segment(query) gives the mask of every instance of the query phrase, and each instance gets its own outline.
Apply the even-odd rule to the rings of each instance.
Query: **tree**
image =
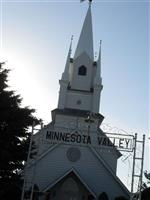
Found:
[[[148,184],[150,184],[150,172],[149,174],[146,170],[144,173],[144,175],[147,180],[147,182],[145,183],[143,183],[143,190],[141,194],[141,200],[149,200],[150,198],[150,187],[148,187]]]
[[[29,141],[29,127],[33,125],[33,120],[37,125],[40,121],[32,114],[36,111],[27,107],[21,107],[22,100],[19,95],[16,95],[14,91],[10,91],[7,83],[9,70],[4,68],[3,67],[4,63],[0,63],[0,199],[4,200],[11,199],[20,200],[22,181],[20,176],[18,172],[23,169],[24,165],[22,164],[26,161]]]
[[[147,184],[150,184],[150,173],[147,172],[147,170],[145,170],[144,175],[147,180]]]
[[[145,188],[142,192],[141,196],[141,200],[149,200],[150,198],[150,186],[149,188]]]

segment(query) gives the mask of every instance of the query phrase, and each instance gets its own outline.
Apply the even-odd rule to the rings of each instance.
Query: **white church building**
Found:
[[[116,197],[123,196],[129,200],[129,191],[116,175],[117,161],[121,156],[121,154],[101,129],[100,126],[104,118],[99,112],[101,92],[103,87],[102,85],[101,70],[101,44],[100,47],[99,54],[97,60],[94,60],[93,45],[92,17],[91,14],[91,5],[90,2],[78,42],[74,56],[71,57],[71,43],[69,50],[64,71],[59,82],[60,86],[58,105],[58,107],[51,112],[52,116],[52,121],[35,134],[33,138],[37,147],[37,154],[35,159],[30,159],[24,173],[25,182],[24,187],[25,193],[23,199],[30,199],[26,193],[26,189],[34,191],[32,199],[47,200],[86,200],[95,199],[115,200]]]

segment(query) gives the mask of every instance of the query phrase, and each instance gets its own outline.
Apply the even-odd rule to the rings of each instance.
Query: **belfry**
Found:
[[[59,94],[58,107],[52,111],[52,121],[35,134],[33,139],[37,147],[37,153],[36,158],[30,159],[24,173],[24,190],[23,199],[32,199],[27,191],[31,191],[33,199],[46,200],[79,200],[102,199],[115,200],[116,197],[123,196],[128,199],[129,197],[129,192],[125,186],[116,175],[117,161],[121,154],[101,129],[100,126],[104,118],[99,112],[100,98],[102,89],[101,66],[101,41],[99,51],[98,60],[94,61],[93,44],[92,17],[91,12],[91,2],[90,2],[77,45],[74,56],[71,56],[72,46],[72,39],[70,46],[64,71],[60,80],[60,89]],[[106,144],[106,140],[100,145],[99,137],[107,138],[107,147]]]
[[[101,70],[101,45],[100,48],[99,57],[97,62],[94,62],[93,43],[92,19],[91,14],[91,6],[90,4],[84,21],[80,36],[75,53],[74,57],[70,59],[71,49],[71,44],[69,51],[64,72],[63,71],[62,77],[60,81],[60,93],[59,98],[58,109],[71,109],[82,110],[97,113],[99,112],[100,95],[102,88],[102,81],[100,72]]]

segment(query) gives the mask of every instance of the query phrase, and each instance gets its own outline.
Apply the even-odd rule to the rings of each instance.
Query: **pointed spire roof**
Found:
[[[66,62],[64,73],[62,75],[62,79],[65,80],[69,80],[69,73],[70,59],[72,50],[72,46],[73,36],[72,34],[71,39],[70,45],[69,49]]]
[[[93,60],[93,38],[92,23],[91,8],[91,4],[89,4],[89,6],[84,22],[81,32],[79,40],[77,46],[75,53],[74,58],[75,59],[79,56],[84,52],[86,52],[91,59]]]

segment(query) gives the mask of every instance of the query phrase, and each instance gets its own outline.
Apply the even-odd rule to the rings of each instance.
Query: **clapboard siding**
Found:
[[[50,185],[58,179],[64,174],[65,174],[68,169],[75,169],[81,177],[87,184],[96,194],[98,196],[101,192],[106,191],[109,196],[109,198],[113,200],[114,197],[121,195],[127,195],[120,185],[118,184],[114,178],[107,170],[94,154],[93,154],[89,148],[90,147],[77,147],[81,150],[81,155],[80,159],[76,162],[71,162],[67,159],[66,154],[66,152],[69,147],[69,144],[68,146],[64,145],[59,145],[38,161],[36,165],[31,166],[30,170],[29,171],[29,176],[31,180],[33,170],[36,174],[34,182],[38,185],[41,190],[43,190],[49,185]]]
[[[117,160],[120,155],[115,147],[98,146],[97,140],[97,136],[106,135],[98,127],[98,119],[95,119],[93,124],[91,124],[89,131],[87,131],[88,125],[85,121],[85,117],[81,117],[62,115],[57,114],[53,119],[54,121],[46,126],[41,130],[34,136],[34,140],[37,146],[37,155],[35,160],[31,160],[28,166],[26,171],[26,175],[29,187],[31,186],[31,181],[39,186],[40,191],[43,191],[47,188],[51,187],[58,180],[65,175],[68,170],[75,170],[86,184],[98,197],[100,193],[105,192],[109,195],[110,200],[114,200],[115,196],[128,196],[128,191],[118,179],[116,175]],[[91,140],[91,144],[73,143],[68,143],[64,144],[57,142],[52,141],[47,139],[46,135],[48,131],[65,132],[70,133],[74,133],[77,131],[80,135],[85,134],[83,135],[90,134]],[[74,147],[80,151],[80,158],[75,162],[70,161],[67,156],[67,152],[70,147]]]

